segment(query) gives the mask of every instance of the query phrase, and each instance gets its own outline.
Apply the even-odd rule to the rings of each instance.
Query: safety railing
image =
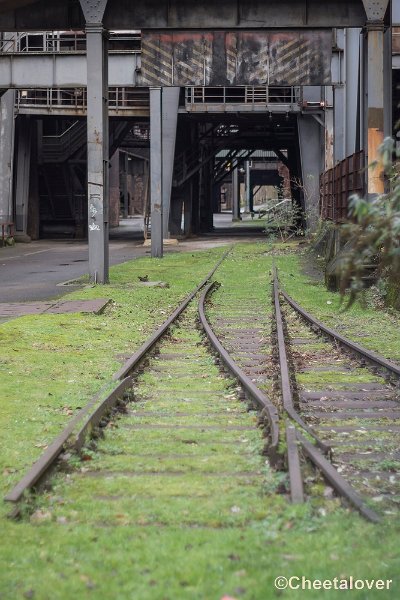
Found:
[[[87,105],[87,92],[86,88],[45,88],[39,89],[17,90],[16,97],[16,109],[36,108],[57,109],[63,108],[80,109],[86,109]],[[149,105],[149,93],[146,89],[134,87],[109,87],[109,108],[115,110],[131,110],[137,108],[142,108]]]
[[[50,32],[19,32],[0,42],[0,52],[23,53],[36,53],[40,52],[51,53],[73,53],[86,52],[86,35],[84,31],[54,31]],[[141,52],[141,35],[137,32],[111,32],[109,35],[109,52]]]
[[[298,86],[248,86],[226,87],[214,87],[192,86],[186,88],[185,97],[186,105],[217,104],[227,104],[266,105],[280,105],[300,106],[302,103],[302,89]]]

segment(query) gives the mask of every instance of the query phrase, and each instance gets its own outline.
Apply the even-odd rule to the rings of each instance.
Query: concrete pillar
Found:
[[[29,203],[30,164],[31,160],[32,124],[29,116],[20,116],[18,120],[17,135],[16,183],[15,190],[15,206],[16,218],[15,220],[16,240],[25,241],[30,241],[27,231]]]
[[[13,191],[12,187],[13,183],[14,143],[15,127],[14,109],[15,101],[15,90],[9,90],[1,97],[0,112],[0,136],[1,140],[0,149],[0,221],[13,221],[13,204],[12,199]]]
[[[232,210],[233,220],[241,220],[240,207],[240,196],[239,173],[239,169],[237,166],[232,173],[232,189],[233,197]]]
[[[384,178],[383,167],[379,159],[379,154],[378,150],[384,139],[384,118],[385,96],[384,84],[385,74],[384,45],[384,19],[389,0],[362,0],[367,14],[367,22],[365,30],[367,50],[367,80],[366,84],[367,98],[366,116],[367,136],[365,149],[367,156],[367,164],[378,161],[377,167],[368,169],[368,195],[373,196],[384,192]],[[391,95],[391,88],[385,91]]]
[[[88,175],[88,230],[89,252],[89,277],[92,282],[106,284],[109,279],[109,135],[108,108],[108,50],[107,35],[102,23],[107,0],[79,0],[86,20],[87,58],[87,107]]]
[[[162,189],[163,205],[162,209],[163,215],[163,234],[164,238],[169,238],[169,223],[172,183],[173,175],[178,114],[180,90],[180,87],[167,87],[162,89],[162,158],[163,162],[162,169]]]
[[[162,139],[162,87],[155,87],[150,89],[150,187],[151,209],[151,256],[155,258],[159,258],[163,256],[163,172]]]
[[[307,228],[313,230],[317,224],[320,189],[320,184],[319,180],[322,169],[324,152],[321,140],[321,125],[310,115],[298,115],[298,133],[302,179],[302,190],[304,198],[304,205]]]

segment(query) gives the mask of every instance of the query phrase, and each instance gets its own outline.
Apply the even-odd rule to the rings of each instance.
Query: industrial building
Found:
[[[347,217],[347,199],[351,193],[376,194],[383,191],[385,184],[381,167],[369,171],[366,166],[377,158],[378,148],[385,136],[396,136],[395,124],[399,118],[400,0],[329,0],[322,5],[315,0],[249,1],[138,0],[132,3],[121,0],[0,0],[0,85],[1,91],[0,210],[3,238],[13,234],[18,242],[53,237],[88,238],[90,278],[97,282],[108,282],[108,229],[117,225],[120,218],[141,214],[145,217],[145,233],[151,235],[152,256],[162,256],[165,238],[213,230],[213,214],[224,209],[240,220],[240,194],[246,211],[254,212],[254,196],[261,185],[281,188],[280,199],[287,196],[302,209],[302,227],[313,229],[319,216],[339,222]]]

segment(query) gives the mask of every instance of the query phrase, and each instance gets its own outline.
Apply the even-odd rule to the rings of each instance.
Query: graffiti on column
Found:
[[[97,193],[90,193],[89,212],[89,231],[100,231],[100,226],[98,220],[102,217],[101,202],[101,195]]]

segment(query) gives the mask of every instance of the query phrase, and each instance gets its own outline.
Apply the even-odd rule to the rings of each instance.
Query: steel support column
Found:
[[[345,89],[346,73],[345,69],[346,65],[344,58],[345,37],[345,33],[343,29],[336,30],[336,50],[333,54],[332,61],[332,71],[334,83],[334,162],[335,164],[341,161],[345,158],[345,136],[346,138],[345,127],[346,123],[345,116]]]
[[[86,23],[87,53],[87,100],[88,186],[88,231],[89,253],[89,275],[90,281],[104,284],[109,282],[109,178],[108,174],[109,160],[108,88],[108,50],[107,35],[102,22],[108,0],[80,0]]]
[[[232,172],[232,197],[233,203],[232,201],[233,209],[232,207],[233,220],[241,220],[240,209],[240,194],[239,165]]]
[[[27,235],[28,214],[29,204],[29,192],[30,172],[31,152],[32,124],[29,117],[20,117],[18,122],[17,135],[16,185],[15,192],[16,220],[15,224],[16,234],[16,238],[21,238],[21,241],[30,241]]]
[[[129,212],[128,184],[128,154],[123,152],[123,164],[121,182],[122,193],[123,203],[123,218],[128,218]]]
[[[108,283],[109,275],[109,187],[108,174],[109,152],[107,50],[107,45],[105,32],[101,24],[87,24],[86,28],[87,40],[87,58],[88,80],[87,95],[88,99],[87,118],[88,152],[88,225],[89,247],[89,271],[90,281],[103,284]]]
[[[333,86],[326,86],[325,91],[325,170],[331,169],[334,165],[334,101]]]
[[[120,207],[120,152],[117,148],[116,152],[110,157],[109,180],[109,227],[116,227],[119,225]]]
[[[246,161],[245,166],[245,172],[246,170],[245,178],[246,176],[245,184],[246,202],[246,206],[245,208],[246,212],[251,212],[250,208],[251,206],[251,196],[252,196],[250,176],[250,161]]]
[[[319,179],[322,168],[324,152],[321,142],[321,125],[311,116],[298,116],[298,133],[300,153],[302,180],[302,190],[304,198],[304,206],[307,228],[313,229],[317,223],[320,187]]]
[[[162,189],[163,205],[162,209],[163,217],[163,234],[164,238],[169,238],[169,222],[172,184],[174,164],[176,135],[179,103],[180,87],[165,87],[162,92],[162,158],[163,162],[162,167]]]
[[[367,24],[365,29],[367,44],[367,101],[366,114],[367,136],[366,145],[367,165],[377,161],[375,168],[368,169],[368,195],[373,196],[384,192],[384,176],[382,163],[379,159],[379,154],[378,150],[384,139],[384,108],[385,104],[384,75],[385,68],[384,53],[384,19],[389,0],[363,0],[367,16]],[[391,93],[391,89],[386,92]]]
[[[15,94],[13,90],[9,90],[1,97],[0,114],[0,129],[1,133],[0,156],[0,221],[8,222],[13,221],[12,193],[14,150],[15,123],[14,116]]]
[[[392,28],[390,27],[384,32],[384,108],[384,137],[393,136],[393,100],[392,87],[393,83],[392,78]]]
[[[361,30],[356,28],[351,28],[346,30],[345,35],[345,56],[346,70],[345,115],[345,155],[349,156],[355,153],[358,148],[357,137],[357,132],[359,120],[359,91],[360,69],[360,36]]]
[[[162,87],[155,87],[150,89],[150,187],[151,209],[151,257],[160,259],[163,255],[163,163],[162,140]]]

